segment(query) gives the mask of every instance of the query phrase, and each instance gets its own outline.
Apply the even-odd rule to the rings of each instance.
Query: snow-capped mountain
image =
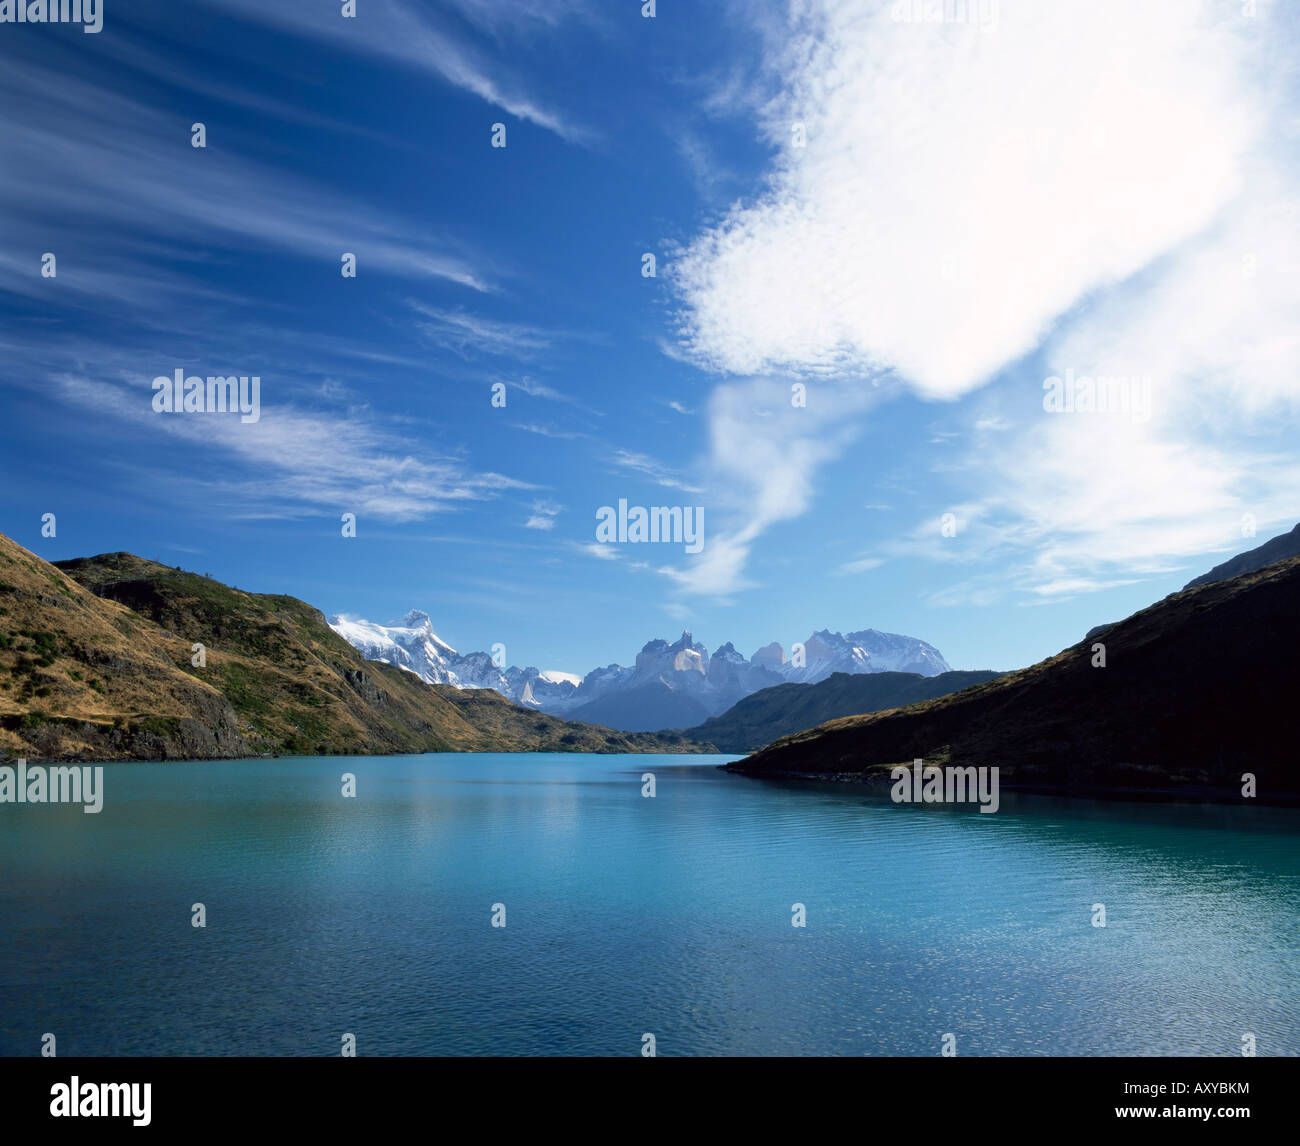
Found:
[[[632,731],[687,727],[719,714],[758,690],[786,682],[815,683],[836,672],[859,673],[901,671],[933,676],[951,669],[936,648],[913,637],[868,630],[846,634],[822,630],[792,648],[789,658],[780,644],[772,642],[747,659],[728,641],[712,655],[686,631],[673,645],[663,640],[650,641],[637,656],[633,668],[611,665],[590,673],[563,707],[549,709],[575,719]]]
[[[451,662],[458,659],[457,651],[437,637],[428,614],[418,610],[413,610],[398,622],[386,626],[341,615],[329,618],[330,627],[370,660],[384,661],[413,672],[429,683],[461,685],[460,678],[451,667]]]
[[[814,684],[835,672],[849,673],[899,671],[931,676],[951,670],[937,648],[915,638],[869,629],[845,634],[823,630],[813,633],[803,644],[803,666],[793,658],[779,669],[787,680]]]
[[[632,666],[609,664],[582,676],[533,668],[500,667],[487,652],[460,654],[435,635],[429,615],[416,609],[391,626],[339,616],[331,619],[331,627],[370,659],[382,660],[420,675],[427,682],[465,688],[492,688],[519,704],[570,718],[631,731],[689,727],[721,713],[758,690],[786,682],[816,683],[836,672],[861,673],[900,671],[932,676],[951,670],[937,648],[915,638],[870,629],[844,634],[821,629],[790,649],[790,655],[775,641],[746,658],[728,641],[712,654],[687,631],[673,644],[661,639],[651,640],[638,653]]]
[[[462,655],[436,635],[427,612],[414,610],[390,626],[340,615],[328,619],[331,628],[355,647],[368,659],[383,661],[412,672],[430,684],[447,684],[459,688],[491,688],[520,704],[538,708],[562,701],[576,692],[580,678],[573,674],[512,666],[502,669],[487,652],[478,651]]]

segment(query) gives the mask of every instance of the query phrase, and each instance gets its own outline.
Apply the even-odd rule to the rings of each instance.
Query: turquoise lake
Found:
[[[104,766],[104,811],[88,816],[77,806],[0,806],[0,1055],[39,1055],[42,1034],[55,1033],[59,1055],[338,1055],[344,1032],[355,1035],[359,1055],[639,1055],[647,1032],[661,1055],[936,1055],[950,1032],[960,1055],[1240,1055],[1244,1033],[1254,1034],[1259,1055],[1295,1055],[1300,1048],[1300,810],[1080,800],[1003,793],[1000,811],[905,806],[849,786],[770,783],[718,772],[723,756],[432,755]],[[357,797],[341,796],[342,773],[356,774]],[[206,906],[206,928],[191,926],[192,904]],[[641,796],[645,771],[656,775],[656,797]],[[806,927],[792,927],[793,904],[805,905]],[[493,905],[504,904],[506,927],[492,927]],[[1107,926],[1095,928],[1093,904],[1105,904]]]

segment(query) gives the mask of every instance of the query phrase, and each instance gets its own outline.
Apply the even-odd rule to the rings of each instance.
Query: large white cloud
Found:
[[[1247,28],[1207,20],[1210,9],[1190,0],[1002,0],[992,26],[898,22],[896,4],[825,0],[808,4],[788,52],[789,84],[765,125],[781,152],[769,191],[693,242],[677,266],[690,344],[707,363],[734,374],[821,363],[894,366],[925,394],[958,395],[1036,343],[1049,323],[1089,291],[1126,277],[1200,230],[1240,189],[1239,158],[1253,146],[1263,122],[1247,98]],[[807,145],[795,147],[794,124],[803,124]]]
[[[1082,583],[1079,567],[1146,565],[1222,544],[1227,523],[1248,508],[1286,517],[1281,483],[1294,476],[1265,450],[1253,460],[1248,436],[1257,420],[1295,411],[1297,373],[1290,365],[1300,311],[1292,163],[1286,123],[1287,35],[1267,3],[1250,19],[1244,5],[1175,0],[1007,0],[968,8],[997,16],[992,24],[899,20],[935,5],[801,0],[792,4],[791,35],[772,67],[786,77],[783,94],[769,106],[765,129],[779,152],[768,187],[689,244],[675,267],[686,347],[705,365],[723,373],[861,376],[887,370],[922,398],[954,399],[970,393],[1034,350],[1060,370],[1152,376],[1158,409],[1147,424],[1045,415],[1031,387],[1032,411],[1009,411],[1016,432],[978,439],[983,459],[969,468],[966,498],[1022,548],[1036,588]],[[750,477],[755,504],[771,504],[783,479],[801,494],[778,512],[751,511],[734,530],[750,543],[770,522],[802,512],[811,475],[791,468]],[[714,469],[733,475],[748,432],[764,432],[714,403]],[[1041,512],[1043,484],[1067,483],[1073,496],[1060,512]],[[807,146],[793,147],[794,124],[803,124]]]

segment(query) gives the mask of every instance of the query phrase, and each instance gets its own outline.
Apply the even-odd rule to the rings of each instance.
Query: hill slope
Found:
[[[1189,589],[1237,576],[1263,568],[1273,563],[1300,556],[1300,523],[1288,533],[1276,536],[1258,547],[1241,553],[1188,582],[1183,588]],[[1112,627],[1114,623],[1105,623],[1090,627],[1085,636],[1086,641]]]
[[[1257,570],[1276,562],[1300,556],[1300,523],[1289,532],[1275,537],[1255,548],[1241,553],[1214,567],[1206,573],[1187,583],[1184,588],[1189,589]]]
[[[1111,627],[1103,636],[1107,664],[1094,669],[1092,644],[1084,641],[1041,663],[955,695],[897,710],[837,720],[779,741],[728,768],[750,774],[854,774],[864,779],[887,779],[887,766],[922,758],[928,763],[1000,767],[1003,784],[1056,789],[1152,789],[1170,792],[1202,787],[1234,795],[1245,771],[1257,775],[1261,799],[1300,796],[1300,772],[1294,760],[1297,738],[1292,714],[1300,620],[1300,558],[1237,577],[1182,591]]]
[[[248,593],[123,552],[50,565],[0,534],[0,754],[39,759],[173,759],[247,756],[272,753],[355,754],[445,751],[699,751],[678,735],[633,735],[560,720],[516,707],[497,694],[429,685],[401,669],[367,661],[329,627],[320,611],[292,597]],[[191,664],[195,642],[205,645],[206,665]]]
[[[750,753],[783,737],[840,717],[875,712],[932,699],[996,679],[999,673],[983,671],[948,671],[935,676],[898,672],[867,674],[835,673],[817,684],[783,684],[762,690],[745,698],[724,713],[682,732],[686,737],[711,743],[721,752]]]

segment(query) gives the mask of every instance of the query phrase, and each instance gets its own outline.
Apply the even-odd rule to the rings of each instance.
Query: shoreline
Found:
[[[1195,785],[1175,788],[1128,785],[1066,784],[1030,783],[1000,780],[999,790],[1015,793],[1058,796],[1067,798],[1110,799],[1123,802],[1213,804],[1224,807],[1245,805],[1247,801],[1236,788]],[[850,785],[871,791],[889,789],[894,783],[887,771],[881,770],[875,775],[857,771],[817,772],[793,770],[766,770],[746,769],[736,765],[741,762],[716,766],[720,770],[750,779],[792,781],[816,784]],[[1248,799],[1251,804],[1300,809],[1300,792],[1268,796],[1257,795]]]
[[[65,756],[24,756],[0,757],[0,767],[16,765],[19,760],[42,765],[89,765],[106,766],[143,763],[173,764],[221,763],[281,759],[360,759],[438,755],[491,755],[520,756],[552,755],[623,756],[690,756],[697,757],[730,756],[743,760],[743,754],[719,752],[679,752],[650,749],[619,752],[604,752],[579,749],[539,748],[523,751],[506,751],[471,749],[445,749],[401,752],[320,752],[251,754],[242,756],[140,757],[98,758],[81,755]]]

